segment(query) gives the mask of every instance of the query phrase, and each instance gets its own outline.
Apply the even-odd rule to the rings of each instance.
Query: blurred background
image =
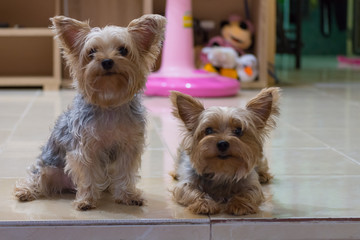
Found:
[[[306,71],[329,71],[338,70],[357,74],[359,64],[360,44],[360,0],[235,0],[192,0],[192,26],[194,33],[195,64],[199,68],[203,67],[199,57],[201,50],[212,37],[222,34],[222,23],[235,14],[251,22],[254,27],[251,46],[244,50],[247,53],[253,54],[257,57],[259,74],[253,82],[241,84],[243,88],[259,88],[275,84],[304,81],[304,79],[299,80],[296,74],[302,74]],[[61,14],[81,20],[89,20],[92,26],[104,26],[110,24],[125,26],[133,19],[147,13],[155,13],[165,15],[166,0],[31,0],[17,0],[7,1],[0,1],[0,87],[41,87],[54,90],[72,85],[68,72],[61,58],[58,48],[52,39],[53,34],[48,28],[50,24],[49,17]],[[160,57],[157,66],[154,70],[158,69],[161,64]]]

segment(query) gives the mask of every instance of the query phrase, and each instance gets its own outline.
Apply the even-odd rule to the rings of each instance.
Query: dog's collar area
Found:
[[[206,173],[199,176],[207,180],[211,180],[215,175],[215,173]]]

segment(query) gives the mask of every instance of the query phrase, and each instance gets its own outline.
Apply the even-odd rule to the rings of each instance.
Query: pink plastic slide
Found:
[[[146,86],[145,94],[155,96],[168,96],[170,90],[175,90],[197,97],[215,97],[232,96],[237,94],[240,88],[239,82],[235,79],[223,77],[217,74],[195,69],[194,58],[192,21],[191,0],[167,0],[166,7],[166,16],[168,21],[166,29],[165,38],[162,55],[162,63],[159,71],[149,75]]]

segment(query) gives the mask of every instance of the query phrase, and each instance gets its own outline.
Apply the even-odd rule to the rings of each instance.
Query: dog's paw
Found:
[[[188,209],[192,212],[196,214],[215,214],[220,212],[220,206],[216,202],[211,199],[198,199],[193,203],[188,206]]]
[[[270,173],[266,172],[262,172],[260,173],[259,174],[259,180],[261,184],[266,184],[271,182],[269,181],[271,181],[273,177]]]
[[[119,204],[123,204],[131,206],[141,206],[145,204],[145,200],[142,197],[141,191],[139,190],[135,190],[137,191],[134,191],[130,194],[122,194],[121,196],[115,197],[115,202]]]
[[[96,208],[96,203],[92,201],[86,200],[82,200],[84,201],[75,201],[75,205],[77,210],[86,211],[86,210],[90,210]]]
[[[258,212],[259,211],[259,207],[258,205],[249,203],[248,200],[239,198],[238,197],[235,201],[234,199],[231,200],[227,203],[225,211],[230,214],[235,215],[239,215],[237,216],[243,215],[254,214]]]
[[[35,195],[28,189],[26,188],[16,188],[14,192],[14,196],[20,201],[32,201],[36,199]]]
[[[14,188],[13,195],[20,201],[32,201],[40,197],[41,196],[39,187],[30,179],[31,180],[21,180],[17,181]]]
[[[119,204],[123,204],[131,206],[143,206],[145,202],[145,200],[144,199],[139,197],[140,198],[137,198],[133,199],[135,198],[130,199],[132,198],[119,199],[115,199],[115,202]]]

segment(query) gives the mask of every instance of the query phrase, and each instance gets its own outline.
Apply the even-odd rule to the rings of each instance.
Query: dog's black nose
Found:
[[[114,61],[111,59],[104,59],[101,63],[103,68],[106,70],[110,70],[113,66],[114,65]]]
[[[225,152],[229,147],[230,146],[229,142],[225,141],[221,140],[223,141],[219,141],[217,144],[217,148],[222,152]]]

